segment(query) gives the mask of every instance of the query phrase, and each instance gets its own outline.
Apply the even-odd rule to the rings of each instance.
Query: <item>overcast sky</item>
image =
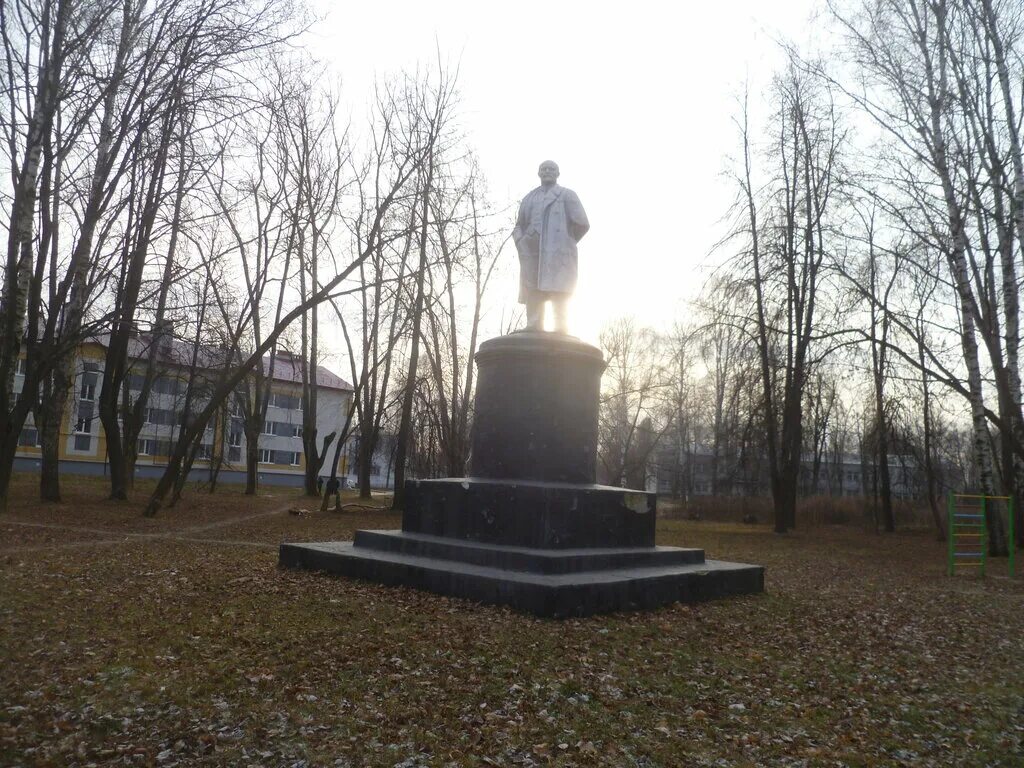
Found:
[[[561,165],[561,184],[576,191],[589,215],[591,231],[580,244],[580,278],[572,313],[572,331],[594,342],[605,319],[631,313],[643,322],[665,329],[686,310],[682,301],[694,295],[703,281],[710,248],[722,234],[721,220],[735,192],[721,176],[737,143],[733,119],[744,81],[749,78],[757,95],[781,60],[775,39],[806,39],[814,0],[725,0],[687,3],[621,2],[604,6],[580,2],[415,2],[345,3],[322,0],[315,6],[326,20],[316,25],[307,44],[340,75],[346,98],[364,102],[375,77],[436,60],[436,49],[460,67],[461,123],[478,155],[496,205],[513,204],[537,184],[537,165],[549,157]],[[509,247],[507,278],[490,293],[489,316],[492,331],[515,306],[515,250]]]

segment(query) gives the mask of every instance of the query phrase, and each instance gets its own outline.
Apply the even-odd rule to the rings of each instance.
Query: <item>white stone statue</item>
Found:
[[[539,168],[540,186],[528,193],[521,202],[513,235],[520,261],[520,289],[519,302],[526,305],[527,321],[526,330],[541,331],[543,327],[545,302],[552,301],[556,332],[568,333],[567,302],[577,282],[577,243],[589,229],[589,222],[578,197],[573,191],[558,185],[559,167],[552,161],[544,161]]]

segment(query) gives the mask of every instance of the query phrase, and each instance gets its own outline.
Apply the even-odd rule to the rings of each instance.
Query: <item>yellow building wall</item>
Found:
[[[74,428],[77,418],[76,404],[81,384],[81,377],[77,375],[64,407],[65,415],[61,430],[59,446],[59,459],[64,460],[85,461],[101,463],[106,459],[106,439],[98,414],[98,396],[100,385],[97,381],[93,420],[95,425],[89,453],[69,451],[68,446],[69,441],[75,435]],[[79,359],[76,363],[76,371],[81,368],[81,363],[94,362],[102,366],[106,353],[103,346],[94,342],[86,342],[79,346]]]
[[[98,415],[98,396],[100,385],[98,380],[94,403],[91,448],[88,453],[70,450],[68,446],[75,434],[74,428],[77,421],[77,409],[82,363],[95,362],[102,368],[106,354],[105,348],[96,342],[86,342],[79,347],[79,358],[76,362],[76,378],[64,408],[65,415],[61,430],[58,452],[59,460],[80,461],[102,463],[107,460],[107,439]],[[226,459],[228,453],[226,426],[230,425],[230,419],[213,418],[213,456],[222,455]],[[300,442],[298,449],[301,461],[297,465],[274,463],[260,464],[274,471],[303,474],[306,466],[306,455]],[[301,383],[274,383],[271,393],[302,397]],[[170,459],[166,454],[139,456],[138,463],[144,465],[163,465]],[[29,458],[39,458],[42,448],[34,446],[19,446],[16,455]],[[195,466],[208,466],[209,460],[196,458]],[[244,454],[242,462],[230,464],[233,469],[244,469]],[[342,469],[347,465],[347,456],[342,455]],[[346,393],[342,403],[346,405],[351,393]],[[182,377],[177,377],[182,381],[187,381]]]

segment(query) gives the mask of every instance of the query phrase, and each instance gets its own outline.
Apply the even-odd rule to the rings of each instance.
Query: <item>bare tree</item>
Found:
[[[400,200],[407,196],[418,175],[429,162],[429,152],[417,135],[419,112],[396,100],[386,99],[378,101],[367,177],[373,179],[374,201],[367,216],[362,205],[359,214],[365,222],[364,237],[360,238],[358,247],[333,278],[326,280],[278,318],[262,337],[262,341],[244,355],[240,355],[230,374],[214,387],[208,402],[198,411],[192,423],[186,426],[145,510],[147,515],[155,514],[182,471],[188,448],[199,432],[204,431],[218,409],[226,404],[244,380],[263,364],[264,356],[274,350],[290,325],[317,306],[343,293],[343,285],[357,275],[361,265],[380,247],[389,247],[405,230],[388,227]],[[232,340],[233,347],[248,327],[248,319],[259,305],[251,303],[235,325]]]
[[[838,390],[835,378],[827,371],[820,368],[811,374],[805,397],[806,406],[805,424],[810,428],[805,431],[805,443],[809,443],[811,462],[810,472],[803,472],[803,493],[818,494],[823,469],[827,472],[826,462],[829,440],[832,435],[833,419],[837,407]]]
[[[74,259],[63,268],[58,262],[60,246],[57,229],[61,178],[69,145],[82,132],[84,116],[90,113],[88,94],[75,107],[61,110],[67,95],[85,89],[85,63],[112,10],[108,5],[90,9],[86,3],[67,0],[56,2],[17,0],[0,5],[0,21],[4,58],[2,133],[6,165],[10,170],[10,194],[4,197],[8,209],[7,244],[0,298],[0,513],[7,509],[9,487],[18,440],[29,413],[38,409],[40,388],[82,336],[78,328],[62,335],[58,329],[63,322],[61,309],[72,286],[81,294],[85,289],[86,265]],[[14,377],[24,350],[25,356],[23,385],[20,397],[14,398]],[[53,495],[47,488],[56,477],[50,472],[42,477],[44,495]],[[42,214],[41,239],[35,239],[37,214]]]
[[[453,167],[444,168],[444,180],[436,186],[432,204],[433,235],[437,258],[427,274],[427,296],[424,306],[423,348],[429,367],[431,395],[421,397],[433,416],[445,473],[449,476],[463,476],[469,455],[471,411],[475,368],[473,363],[483,310],[484,296],[504,244],[500,233],[486,231],[488,212],[476,163],[471,157],[465,168],[465,179],[454,178]]]
[[[388,223],[394,236],[368,241],[376,211],[387,190],[373,169],[386,161],[386,146],[378,144],[378,151],[372,162],[354,169],[359,181],[359,206],[354,216],[349,217],[348,227],[358,248],[369,250],[357,271],[358,314],[353,322],[347,316],[341,300],[332,301],[345,341],[354,388],[353,398],[358,435],[356,468],[361,498],[370,498],[370,476],[382,429],[394,404],[393,378],[398,368],[397,360],[402,339],[407,336],[410,319],[406,297],[406,284],[415,275],[409,264],[414,242],[417,204],[421,198],[417,188],[395,200]],[[411,103],[402,90],[410,85],[407,80],[377,86],[376,97],[381,114],[393,115]],[[381,122],[384,129],[390,129],[392,118]],[[354,342],[353,324],[359,335]],[[342,446],[336,448],[339,456]]]
[[[457,75],[439,66],[436,83],[426,78],[407,91],[409,101],[419,118],[414,136],[418,146],[426,159],[417,178],[419,199],[418,242],[419,260],[414,282],[414,295],[411,306],[410,350],[407,377],[404,390],[394,466],[394,488],[393,509],[403,509],[406,460],[412,425],[412,412],[417,377],[429,255],[430,206],[439,169],[445,161],[453,137],[449,134],[458,99],[456,88]]]
[[[104,370],[98,410],[107,439],[112,498],[124,498],[137,453],[137,438],[143,422],[153,378],[153,365],[146,366],[141,387],[133,402],[125,387],[132,339],[137,332],[140,314],[150,312],[157,335],[164,333],[167,293],[176,274],[183,202],[197,170],[197,134],[210,129],[226,116],[205,106],[238,94],[241,82],[224,75],[250,59],[256,51],[267,50],[281,41],[274,4],[253,7],[239,0],[206,0],[197,7],[177,1],[140,12],[143,33],[147,35],[144,49],[155,59],[141,67],[146,85],[137,96],[147,117],[138,124],[135,160],[141,191],[126,233]],[[164,262],[152,305],[144,294],[146,269],[156,240],[160,211],[166,205],[172,210]],[[170,184],[169,170],[176,167],[176,180]]]
[[[948,369],[941,379],[966,396],[971,408],[979,491],[990,494],[995,489],[989,421],[997,427],[1001,478],[1005,491],[1014,496],[1024,454],[1018,362],[1019,314],[1017,264],[1021,247],[1013,179],[1019,178],[1011,158],[1019,141],[1016,127],[1007,128],[1020,110],[1012,95],[1002,88],[1000,60],[1006,65],[1006,47],[1014,19],[989,3],[887,1],[850,10],[834,9],[847,38],[847,49],[861,76],[861,84],[846,90],[858,107],[875,120],[888,138],[886,178],[888,209],[919,240],[922,250],[941,252],[959,312],[959,338],[966,378]],[[1003,521],[994,515],[990,518],[989,543],[994,554],[1007,551]],[[995,411],[986,406],[982,351],[991,367],[997,405]],[[900,353],[910,365],[918,359],[917,349]],[[929,367],[940,364],[929,352]]]
[[[302,301],[320,285],[319,269],[323,253],[330,250],[334,224],[338,216],[341,197],[344,193],[343,173],[347,162],[346,138],[336,132],[337,102],[333,94],[324,93],[319,103],[312,102],[308,94],[314,91],[312,84],[299,79],[299,88],[291,91],[297,98],[289,99],[286,108],[287,119],[283,123],[292,160],[291,174],[294,178],[294,198],[291,202],[290,224],[295,230],[294,244],[298,255],[299,296]],[[299,354],[303,407],[302,439],[305,458],[305,492],[312,497],[318,495],[318,478],[333,441],[341,437],[336,431],[324,436],[322,444],[318,444],[318,404],[319,328],[318,305],[302,316]]]
[[[620,318],[606,326],[601,334],[600,343],[606,357],[607,365],[602,381],[603,388],[599,413],[599,447],[598,452],[599,474],[607,484],[619,486],[630,480],[635,488],[639,479],[641,488],[654,453],[662,436],[671,426],[675,411],[671,406],[671,370],[664,358],[665,346],[650,329],[638,328],[632,318]]]
[[[0,400],[5,439],[0,445],[0,498],[4,498],[18,438],[28,413],[34,411],[43,442],[42,496],[59,498],[57,455],[66,404],[76,380],[78,346],[89,337],[110,331],[100,415],[112,449],[114,496],[122,496],[127,471],[122,458],[135,439],[120,433],[117,420],[129,339],[142,319],[157,323],[174,261],[176,223],[184,194],[181,159],[193,153],[196,133],[204,126],[231,116],[222,109],[224,91],[246,78],[232,68],[286,34],[287,4],[273,0],[162,0],[156,3],[122,0],[40,2],[16,0],[0,8],[6,70],[4,136],[12,173],[11,222],[0,314],[5,342],[0,359],[0,377],[5,383]],[[150,283],[146,276],[157,246],[168,267]],[[24,369],[22,395],[15,404],[11,397],[14,366]],[[35,238],[33,223],[38,216],[40,238]],[[97,414],[77,414],[86,423]]]
[[[823,334],[820,287],[825,280],[824,267],[831,243],[830,218],[842,177],[838,155],[845,139],[829,91],[805,76],[792,61],[784,74],[777,77],[772,90],[775,107],[770,128],[774,141],[765,149],[769,177],[763,185],[755,186],[754,157],[746,105],[741,116],[743,167],[737,178],[746,215],[733,234],[744,239],[736,280],[745,290],[752,290],[754,301],[753,334],[759,357],[770,478],[775,510],[775,531],[782,533],[793,527],[803,439],[802,416],[804,394],[812,358],[812,342]],[[752,271],[753,284],[741,274]]]

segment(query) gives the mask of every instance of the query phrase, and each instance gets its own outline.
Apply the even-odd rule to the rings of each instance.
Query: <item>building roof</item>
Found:
[[[279,349],[275,357],[274,363],[273,380],[277,381],[302,384],[302,358]],[[157,360],[162,364],[186,367],[191,366],[194,352],[193,345],[172,337],[158,355]],[[354,388],[344,380],[323,366],[316,365],[315,386],[330,389],[351,392]],[[197,367],[205,369],[215,368],[224,364],[225,352],[221,347],[203,346],[198,350]],[[130,358],[140,359],[148,356],[154,339],[153,333],[140,333],[129,340],[128,353]],[[104,347],[109,346],[110,334],[101,334],[89,339]],[[263,357],[263,373],[268,374],[270,370],[270,355]]]
[[[302,359],[285,352],[279,351],[275,358],[273,380],[292,382],[302,384]],[[323,366],[317,365],[316,370],[315,383],[318,387],[353,392],[353,387],[345,381]],[[264,373],[268,373],[270,368],[270,357],[266,356],[263,360],[263,367]]]

